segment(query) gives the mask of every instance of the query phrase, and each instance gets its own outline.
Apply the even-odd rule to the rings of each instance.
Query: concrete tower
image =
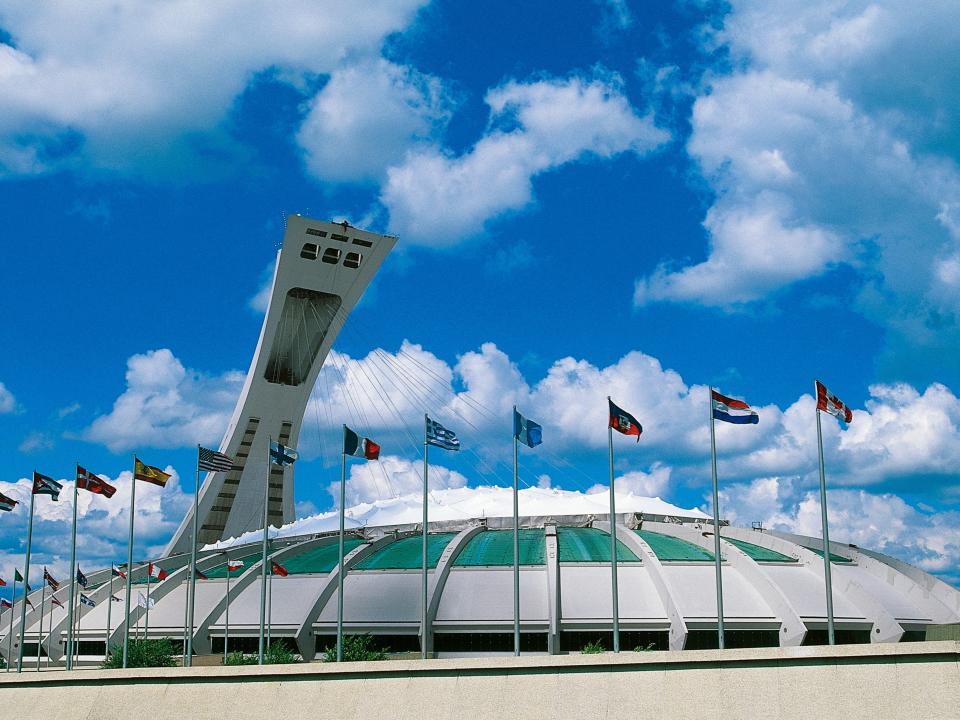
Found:
[[[199,502],[199,543],[206,544],[263,527],[264,484],[268,469],[268,444],[270,438],[296,448],[307,403],[321,368],[343,324],[395,243],[397,238],[361,231],[343,223],[333,224],[291,214],[275,268],[269,304],[250,369],[219,450],[235,458],[235,464],[229,472],[208,473],[203,481]],[[294,519],[293,467],[282,468],[270,465],[268,522],[277,527]],[[193,513],[191,508],[167,547],[165,554],[189,551]]]

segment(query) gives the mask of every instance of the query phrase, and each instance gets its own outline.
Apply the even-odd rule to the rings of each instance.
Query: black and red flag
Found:
[[[117,489],[93,473],[78,465],[76,479],[77,487],[88,491],[94,494],[99,494],[109,499],[114,495]]]
[[[609,407],[609,426],[622,434],[636,436],[638,442],[643,430],[641,425],[634,416],[619,407],[608,399]]]
[[[281,577],[287,577],[289,573],[288,573],[287,569],[275,561],[271,561],[271,572],[273,575],[277,575]]]
[[[44,567],[43,575],[43,579],[53,591],[57,591],[60,587],[60,583],[53,578],[48,571],[46,567]]]
[[[18,503],[19,502],[4,495],[0,492],[0,510],[9,512],[13,510]]]

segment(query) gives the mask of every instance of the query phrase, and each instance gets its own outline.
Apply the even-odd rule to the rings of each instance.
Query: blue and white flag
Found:
[[[531,448],[542,443],[542,427],[537,423],[523,416],[514,409],[514,437],[524,444]]]
[[[426,420],[426,443],[448,450],[460,451],[460,442],[455,433],[447,429],[439,423],[427,417]]]
[[[80,592],[80,603],[88,606],[92,608],[96,606],[96,602],[84,594]]]
[[[270,444],[270,458],[273,463],[282,466],[293,464],[298,459],[298,453],[295,449],[285,446],[275,441]]]

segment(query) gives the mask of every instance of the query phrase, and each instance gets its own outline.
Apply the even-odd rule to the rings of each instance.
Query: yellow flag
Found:
[[[171,476],[170,474],[164,472],[157,467],[151,466],[145,464],[137,458],[135,458],[135,464],[134,475],[135,479],[145,481],[163,487]]]

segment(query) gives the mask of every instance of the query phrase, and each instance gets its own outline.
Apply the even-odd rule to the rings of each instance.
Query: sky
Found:
[[[267,284],[288,214],[298,213],[399,236],[398,243],[337,340],[305,415],[295,479],[298,518],[330,512],[339,486],[338,428],[343,421],[383,445],[381,463],[352,462],[346,490],[349,505],[394,507],[421,489],[421,415],[427,411],[461,436],[462,453],[431,452],[431,497],[467,517],[485,513],[491,489],[511,483],[511,405],[543,425],[544,445],[519,453],[525,498],[550,492],[602,513],[608,487],[606,401],[608,394],[644,425],[642,438],[614,437],[617,492],[711,513],[708,388],[744,399],[759,411],[759,425],[716,427],[721,515],[734,524],[820,535],[813,379],[819,378],[855,411],[850,426],[822,418],[832,538],[886,552],[960,586],[960,54],[960,6],[951,1],[730,0],[457,3],[446,0],[235,2],[22,3],[0,0],[0,240],[6,256],[0,286],[0,493],[24,501],[33,469],[67,482],[60,502],[37,499],[33,564],[63,575],[68,563],[73,467],[77,461],[119,487],[113,500],[81,493],[78,506],[81,568],[125,559],[131,454],[174,474],[169,486],[138,491],[136,555],[160,552],[191,502],[196,443],[218,446],[239,392],[262,324]],[[27,511],[23,503],[0,519],[0,577],[9,579],[24,554]]]

